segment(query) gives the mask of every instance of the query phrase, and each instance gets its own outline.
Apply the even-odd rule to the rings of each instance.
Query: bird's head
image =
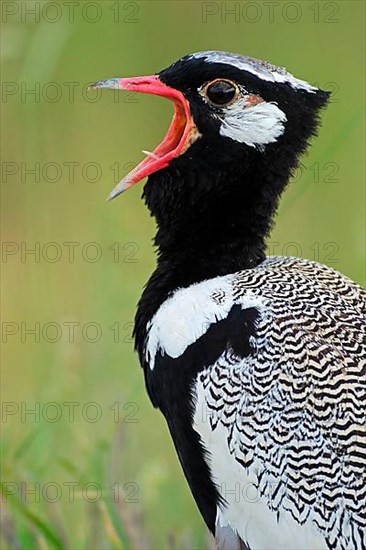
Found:
[[[185,249],[189,255],[195,250],[224,248],[228,245],[243,251],[244,240],[263,253],[265,240],[271,227],[280,196],[318,124],[319,109],[327,103],[328,93],[294,77],[284,69],[249,57],[222,52],[210,51],[185,56],[154,76],[131,78],[115,78],[97,82],[94,86],[100,88],[110,88],[155,94],[170,99],[174,106],[174,117],[163,141],[150,153],[115,187],[109,197],[113,198],[148,176],[143,195],[150,211],[156,219],[158,227],[155,243],[160,251],[165,251],[170,256]]]
[[[275,165],[280,151],[289,161],[287,169],[291,170],[296,164],[296,156],[306,148],[308,138],[316,131],[318,110],[327,102],[328,93],[320,90],[304,81],[296,78],[284,69],[246,56],[215,51],[208,51],[185,56],[156,75],[144,77],[122,78],[113,78],[96,82],[92,86],[96,88],[109,88],[160,95],[169,99],[174,103],[174,116],[164,140],[150,153],[115,187],[109,198],[115,197],[144,178],[164,171],[168,168],[182,175],[201,167],[207,171],[240,172],[244,167],[248,172],[254,159],[261,161],[271,156]]]

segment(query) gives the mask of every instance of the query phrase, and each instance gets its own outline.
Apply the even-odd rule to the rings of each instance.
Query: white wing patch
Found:
[[[156,352],[160,350],[171,357],[176,358],[183,354],[187,347],[195,342],[207,331],[211,324],[226,318],[234,303],[232,282],[235,275],[227,275],[192,285],[187,288],[179,289],[168,299],[163,303],[147,327],[148,334],[145,355],[151,369],[154,368]],[[239,300],[243,308],[255,307],[261,308],[262,300],[249,291]]]
[[[220,134],[252,147],[256,147],[260,148],[265,145],[277,141],[277,138],[283,134],[285,129],[284,123],[286,122],[287,118],[285,114],[275,103],[267,102],[262,102],[252,106],[247,106],[244,98],[226,109],[222,117],[217,117],[221,120]]]
[[[193,54],[189,57],[194,58],[202,58],[211,63],[221,63],[230,65],[242,70],[249,72],[262,79],[270,82],[287,83],[294,89],[301,89],[314,94],[318,89],[305,81],[297,78],[283,68],[246,56],[224,52],[210,51],[205,51]]]

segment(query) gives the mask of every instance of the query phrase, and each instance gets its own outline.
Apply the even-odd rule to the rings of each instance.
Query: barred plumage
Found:
[[[256,323],[256,335],[251,340],[252,353],[246,358],[239,357],[230,349],[226,349],[218,360],[198,375],[196,390],[197,407],[195,414],[195,425],[210,456],[212,435],[220,424],[225,428],[225,439],[230,453],[243,468],[243,481],[250,479],[260,499],[264,500],[269,510],[279,518],[289,514],[300,524],[313,523],[324,537],[328,548],[363,550],[366,546],[366,405],[365,292],[350,280],[324,265],[302,259],[277,257],[268,259],[254,269],[249,269],[230,276],[233,296],[223,296],[218,277],[217,290],[211,295],[214,301],[219,294],[221,303],[233,299],[235,304],[248,303],[248,294],[263,300]],[[255,541],[246,540],[243,522],[235,528],[248,545],[257,548]],[[228,479],[219,479],[220,473],[211,462],[213,477],[220,488]]]

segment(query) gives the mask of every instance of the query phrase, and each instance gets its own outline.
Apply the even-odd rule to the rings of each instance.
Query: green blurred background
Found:
[[[284,197],[269,245],[269,253],[301,256],[322,261],[363,284],[365,200],[363,99],[364,95],[365,2],[230,2],[152,1],[122,2],[105,0],[101,2],[2,2],[2,248],[3,410],[2,439],[3,523],[1,548],[206,548],[211,544],[179,467],[163,418],[149,404],[130,336],[137,299],[155,263],[151,240],[155,227],[140,198],[141,183],[111,204],[104,199],[117,180],[142,158],[141,149],[152,150],[165,134],[172,112],[171,105],[157,97],[87,93],[87,83],[106,77],[153,74],[188,52],[216,49],[248,54],[284,66],[295,75],[334,92],[319,135]]]

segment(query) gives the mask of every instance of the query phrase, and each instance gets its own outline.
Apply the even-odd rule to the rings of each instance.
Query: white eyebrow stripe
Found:
[[[305,81],[298,79],[284,69],[268,63],[246,56],[242,56],[238,54],[232,54],[224,52],[208,51],[204,51],[190,55],[189,58],[204,59],[209,63],[221,63],[230,65],[242,70],[249,72],[262,79],[271,82],[286,83],[290,84],[292,88],[305,90],[311,93],[315,93],[318,89]]]

